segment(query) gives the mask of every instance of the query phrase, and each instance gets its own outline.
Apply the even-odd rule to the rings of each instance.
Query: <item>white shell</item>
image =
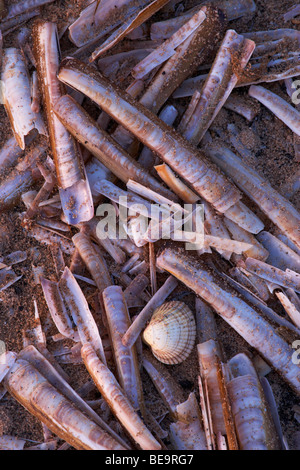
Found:
[[[192,312],[183,302],[175,301],[164,303],[164,304],[155,311],[149,324],[144,331],[143,336],[144,341],[150,346],[153,354],[158,360],[166,364],[178,364],[184,361],[189,355],[194,347],[196,335],[196,323]]]

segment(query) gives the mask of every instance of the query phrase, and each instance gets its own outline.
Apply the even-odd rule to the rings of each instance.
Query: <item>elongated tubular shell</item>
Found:
[[[146,371],[150,377],[156,389],[163,400],[165,404],[168,408],[171,415],[174,420],[178,420],[179,418],[177,407],[180,403],[183,403],[185,399],[183,390],[180,386],[172,376],[164,365],[160,362],[154,358],[150,351],[145,351],[143,355],[143,366]]]
[[[298,293],[300,293],[300,274],[297,273],[288,269],[285,272],[273,266],[258,260],[253,259],[248,257],[245,262],[246,269],[260,277],[272,283],[274,283],[287,288],[292,288]]]
[[[84,93],[101,106],[103,110],[109,114],[130,131],[146,145],[159,154],[162,159],[191,185],[193,189],[210,202],[219,212],[224,212],[236,203],[242,197],[239,192],[215,167],[210,165],[204,155],[198,151],[173,130],[167,126],[149,111],[111,84],[103,77],[93,69],[74,59],[65,59],[62,63],[58,77],[62,81]]]
[[[109,332],[113,348],[113,352],[118,373],[119,384],[129,399],[136,410],[140,409],[143,413],[144,407],[141,380],[135,346],[131,347],[127,347],[122,344],[122,337],[129,327],[131,323],[124,295],[121,286],[109,286],[103,292],[103,297],[107,323],[109,328]]]
[[[202,343],[206,342],[210,340],[217,341],[217,329],[216,322],[215,318],[216,316],[211,308],[204,302],[200,298],[195,296],[195,307],[196,321],[197,335],[196,340],[197,338],[197,343]]]
[[[11,18],[1,22],[1,27],[2,33],[6,33],[12,29],[14,29],[23,23],[28,21],[30,19],[40,15],[40,10],[41,9],[37,8],[36,9],[28,11],[29,12],[24,13],[13,18]]]
[[[14,136],[13,136],[6,141],[2,147],[0,151],[0,176],[3,171],[8,169],[9,167],[13,167],[16,163],[19,158],[19,157],[23,155],[23,151],[22,150],[18,144]],[[1,67],[1,62],[0,65]]]
[[[157,159],[156,155],[147,147],[144,147],[140,154],[138,158],[138,162],[146,169],[150,171],[153,167]],[[163,120],[164,122],[170,126],[174,126],[173,125],[178,115],[177,109],[171,105],[166,105],[159,114],[159,118]],[[171,187],[161,176],[161,174],[159,174],[162,180],[170,187]]]
[[[267,284],[264,280],[253,274],[245,270],[241,270],[240,268],[231,268],[229,272],[232,277],[243,286],[256,294],[261,299],[266,302],[267,302],[270,296],[270,292]]]
[[[122,249],[112,243],[112,241],[108,238],[102,239],[97,236],[97,226],[100,220],[95,217],[89,222],[84,224],[84,228],[94,241],[100,246],[102,246],[105,251],[110,254],[110,256],[114,259],[117,264],[123,265],[126,260],[126,255]]]
[[[59,289],[65,303],[68,307],[70,311],[77,328],[82,344],[91,343],[97,353],[102,359],[105,364],[106,362],[103,346],[98,327],[90,310],[86,299],[79,285],[70,270],[66,267],[62,276],[59,282]]]
[[[254,450],[258,449],[273,450],[280,450],[280,444],[263,389],[256,371],[250,359],[244,354],[237,354],[227,364],[231,378],[227,385],[234,415],[237,432],[240,444],[241,450]]]
[[[12,5],[8,7],[7,15],[5,19],[9,19],[28,12],[46,4],[51,3],[55,0],[24,0],[26,1],[19,2]]]
[[[179,196],[184,202],[193,204],[199,201],[199,196],[192,191],[180,180],[170,168],[169,166],[164,163],[154,167],[163,181],[171,188],[173,192]]]
[[[172,301],[164,304],[155,310],[151,319],[143,334],[143,339],[151,348],[152,352],[157,359],[166,364],[177,364],[183,362],[190,354],[195,344],[196,332],[196,325],[194,317],[191,311],[183,302]]]
[[[290,300],[287,295],[283,292],[281,292],[278,290],[276,290],[275,293],[276,296],[279,300],[289,317],[294,324],[299,328],[300,328],[300,312],[296,307]]]
[[[231,234],[233,239],[238,240],[242,242],[251,244],[253,246],[245,252],[245,255],[261,260],[265,261],[268,257],[269,253],[267,249],[267,245],[263,245],[259,242],[255,236],[244,230],[236,224],[230,220],[225,217],[224,220],[224,224]],[[258,234],[259,239],[260,234]]]
[[[18,355],[18,359],[24,360],[30,363],[45,379],[71,402],[82,412],[93,421],[116,439],[120,444],[126,448],[128,447],[126,443],[106,424],[103,420],[75,391],[42,353],[33,346],[31,345],[22,350]]]
[[[224,38],[207,79],[202,89],[196,104],[193,101],[186,112],[190,116],[187,122],[182,120],[183,125],[179,126],[179,130],[188,140],[197,145],[201,140],[238,81],[238,75],[246,66],[255,48],[255,43],[238,34],[233,30],[228,30]],[[239,60],[239,70],[235,69],[236,65],[235,60]],[[190,108],[192,106],[192,113]]]
[[[88,114],[85,110],[70,97],[66,95],[59,98],[54,106],[54,111],[63,124],[76,139],[82,144],[119,178],[125,183],[130,179],[132,179],[146,185],[154,190],[159,192],[167,197],[172,197],[172,193],[165,188],[154,178],[146,171],[129,155],[103,130],[97,124]]]
[[[129,15],[126,11],[126,16],[125,21],[121,16],[121,25],[106,39],[104,43],[99,46],[91,55],[89,61],[92,62],[105,52],[116,44],[128,34],[146,21],[164,6],[170,0],[140,0],[137,4],[134,0],[129,3],[128,7]]]
[[[289,58],[287,59],[283,58],[276,61],[271,61],[267,64],[267,68],[263,63],[254,63],[250,60],[251,67],[245,69],[241,75],[237,84],[236,87],[242,87],[256,84],[273,82],[299,76],[300,67],[295,58]],[[196,90],[198,90],[207,78],[207,74],[202,74],[196,77],[186,79],[178,89],[173,93],[173,97],[178,98],[192,96]],[[281,71],[278,69],[280,65]]]
[[[57,233],[53,233],[35,224],[30,227],[30,229],[28,232],[28,236],[36,239],[39,243],[44,244],[49,246],[58,245],[64,253],[71,256],[74,254],[75,250],[74,244],[67,238],[61,236]]]
[[[270,450],[267,445],[264,427],[263,404],[257,382],[252,376],[243,376],[234,379],[227,384],[228,389],[231,400],[234,417],[241,450]]]
[[[289,247],[281,240],[270,233],[263,230],[257,237],[264,247],[269,251],[269,255],[266,260],[262,259],[262,261],[265,261],[269,264],[271,264],[276,267],[283,270],[287,269],[287,268],[300,273],[300,256]],[[250,257],[255,258],[255,255]]]
[[[17,354],[13,352],[9,351],[1,351],[0,358],[0,384],[5,377],[14,364],[17,358]]]
[[[194,15],[198,7],[198,5],[179,16],[163,21],[156,22],[151,25],[151,39],[167,39],[183,25],[187,21]],[[256,7],[254,0],[233,0],[229,2],[226,0],[209,0],[209,7],[215,6],[225,13],[227,20],[230,21],[241,17],[255,11]]]
[[[60,374],[42,353],[37,350],[34,346],[30,345],[22,350],[18,355],[18,359],[24,360],[30,363],[40,374],[44,376],[47,381],[76,406],[82,412],[93,421],[116,439],[120,444],[126,448],[128,447],[127,445],[103,420],[86,402],[81,396],[77,394],[73,388],[69,384]]]
[[[19,49],[13,48],[4,49],[2,69],[1,77],[3,90],[3,102],[10,121],[13,132],[18,143],[21,149],[25,150],[25,136],[35,129],[41,134],[47,135],[47,131],[42,119],[41,114],[33,112],[31,108],[31,92],[29,72],[27,70],[25,59]]]
[[[204,11],[200,9],[196,14],[176,32],[170,39],[166,41],[161,45],[157,47],[155,51],[153,51],[145,58],[134,67],[131,73],[137,79],[142,79],[152,70],[163,63],[171,57],[175,53],[175,49],[197,29],[203,22],[206,18]]]
[[[115,177],[109,170],[108,168],[99,161],[96,157],[92,156],[92,157],[85,165],[87,177],[90,185],[91,191],[93,197],[94,205],[98,203],[101,198],[98,193],[94,188],[98,180],[106,179],[113,181]]]
[[[229,175],[247,196],[251,198],[279,229],[300,248],[300,215],[293,205],[270,186],[268,182],[263,178],[254,170],[250,168],[238,157],[226,147],[206,147],[206,153],[211,157],[213,161],[221,167],[225,173]]]
[[[46,301],[52,318],[59,332],[66,337],[74,338],[75,332],[73,328],[73,325],[69,316],[63,300],[59,291],[58,284],[54,282],[48,280],[44,278],[40,278],[41,287],[42,287],[44,295]]]
[[[218,381],[217,371],[218,363],[220,360],[220,353],[218,345],[213,339],[197,345],[198,355],[202,379],[206,379],[209,397],[209,401],[211,408],[212,426],[216,436],[219,433],[226,436],[226,428],[223,414],[222,401]]]
[[[112,372],[101,362],[90,344],[85,344],[82,348],[81,352],[83,360],[91,376],[100,392],[109,405],[112,411],[120,421],[130,435],[140,446],[144,450],[160,450],[161,446],[146,427],[143,422],[130,403],[130,402],[124,395]]]
[[[164,269],[176,277],[215,309],[218,314],[231,326],[253,347],[257,349],[267,362],[271,364],[278,373],[282,376],[298,395],[300,394],[300,371],[298,366],[292,362],[293,350],[289,344],[279,335],[274,327],[270,324],[256,311],[229,289],[225,290],[219,286],[217,278],[208,273],[202,263],[195,261],[181,250],[167,247],[160,255],[157,259],[157,266]]]
[[[178,405],[177,408],[179,414],[185,416],[185,421],[180,420],[170,425],[170,439],[175,449],[182,450],[207,450],[207,443],[206,445],[202,424],[202,419],[198,403],[194,393],[190,393],[189,397],[185,402]]]
[[[101,293],[102,293],[105,288],[111,285],[110,273],[109,272],[104,259],[101,255],[101,253],[97,252],[91,240],[88,236],[81,232],[78,232],[72,239],[75,246],[86,265],[96,283],[97,286]]]
[[[214,210],[207,202],[203,201],[204,210],[205,218],[204,227],[207,234],[208,232],[211,236],[215,236],[217,237],[230,239],[230,235],[224,223],[224,219],[215,212]],[[218,251],[225,259],[230,260],[232,253],[231,251],[221,250],[220,249],[216,251]],[[234,236],[233,239],[237,240]]]
[[[201,24],[199,28],[176,49],[176,52],[158,72],[147,88],[140,100],[140,104],[157,114],[168,99],[177,88],[188,76],[196,71],[198,66],[206,62],[216,52],[218,41],[221,39],[226,23],[223,12],[211,6],[205,6],[200,9],[206,16],[206,20]],[[133,140],[132,134],[126,129],[120,125],[113,134],[121,145],[125,142],[128,149]]]
[[[249,95],[259,101],[271,111],[280,119],[295,133],[300,137],[300,113],[292,106],[283,99],[277,95],[266,89],[260,86],[256,86],[252,85],[249,90]]]
[[[55,115],[53,111],[53,105],[58,98],[63,95],[65,91],[63,86],[58,80],[56,76],[59,67],[60,55],[56,24],[48,22],[36,21],[34,28],[33,37],[35,38],[34,43],[34,48],[40,85],[43,96],[44,105],[47,117],[51,147],[55,163],[58,183],[63,210],[68,222],[74,225],[84,221],[90,220],[94,214],[92,197],[84,166],[80,149],[78,144]]]
[[[5,379],[5,386],[12,396],[28,410],[32,414],[42,421],[52,432],[79,450],[125,450],[122,446],[77,408],[48,382],[31,364],[24,360],[18,359]]]
[[[124,295],[126,303],[129,307],[134,303],[136,299],[142,299],[144,303],[145,299],[147,299],[147,295],[144,292],[149,283],[149,281],[148,277],[143,274],[138,274],[130,283],[126,288],[124,291]]]
[[[14,168],[11,171],[0,183],[0,213],[14,205],[22,194],[31,187],[36,180],[41,179],[40,173],[35,171],[37,167],[37,162],[44,157],[48,147],[46,144],[39,144],[31,150],[19,164]]]
[[[96,37],[98,39],[109,33],[118,24],[108,21],[107,26],[103,28],[103,23],[105,24],[111,13],[116,7],[123,10],[122,6],[126,6],[129,2],[128,0],[116,0],[113,5],[109,0],[102,0],[101,5],[99,4],[96,11],[96,1],[89,4],[85,9],[81,11],[79,18],[69,27],[69,36],[71,41],[78,47],[88,43]]]
[[[199,66],[209,60],[211,55],[215,53],[218,43],[221,38],[226,25],[226,21],[223,13],[217,8],[210,5],[205,5],[200,10],[206,15],[206,19],[188,39],[176,49],[176,54],[170,58],[166,64],[161,68],[141,98],[140,103],[156,114],[167,100],[183,81],[196,71]]]

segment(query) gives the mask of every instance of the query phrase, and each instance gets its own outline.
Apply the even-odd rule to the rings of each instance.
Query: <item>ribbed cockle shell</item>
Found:
[[[194,347],[196,335],[196,326],[194,317],[192,312],[183,302],[175,301],[165,303],[155,310],[149,324],[144,331],[143,336],[144,341],[150,346],[153,354],[158,360],[166,364],[177,364],[183,362],[189,355]]]

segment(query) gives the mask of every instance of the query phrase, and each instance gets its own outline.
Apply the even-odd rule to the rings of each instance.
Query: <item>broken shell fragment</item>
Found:
[[[14,135],[21,149],[24,150],[26,145],[25,137],[32,131],[36,129],[40,134],[47,135],[47,130],[40,114],[32,111],[31,106],[31,94],[29,74],[27,70],[25,60],[20,50],[15,48],[9,48],[4,50],[3,59],[3,64],[1,78],[3,86],[3,101],[7,114],[9,118]]]
[[[172,301],[164,304],[155,311],[149,324],[144,331],[143,336],[144,341],[150,346],[153,354],[157,359],[166,364],[178,364],[184,361],[190,354],[195,344],[196,332],[196,325],[194,317],[190,309],[182,302],[176,301]]]

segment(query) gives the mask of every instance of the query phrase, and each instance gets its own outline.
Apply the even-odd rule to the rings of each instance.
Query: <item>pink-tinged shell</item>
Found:
[[[153,354],[160,362],[167,364],[179,364],[188,358],[195,344],[196,332],[196,325],[193,313],[183,302],[175,301],[164,303],[164,304],[155,311],[149,324],[144,331],[143,336],[144,341],[150,346]]]

